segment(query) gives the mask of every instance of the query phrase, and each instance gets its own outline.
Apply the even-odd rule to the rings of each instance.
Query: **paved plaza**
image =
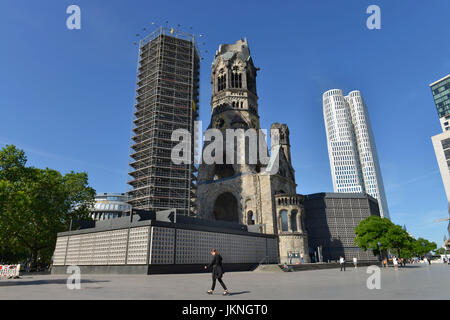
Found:
[[[211,274],[139,275],[83,275],[80,290],[68,290],[66,285],[67,277],[62,275],[47,275],[25,276],[20,279],[0,280],[0,299],[122,299],[200,299],[204,300],[225,299],[242,299],[246,300],[259,299],[450,299],[450,266],[439,264],[429,266],[423,265],[412,265],[396,270],[392,268],[381,270],[381,290],[369,290],[366,285],[367,278],[371,275],[366,273],[367,267],[361,267],[357,269],[349,268],[344,272],[334,269],[293,272],[231,272],[225,274],[224,281],[228,286],[232,295],[227,297],[222,297],[220,284],[216,289],[215,295],[209,296],[205,292],[210,287]]]

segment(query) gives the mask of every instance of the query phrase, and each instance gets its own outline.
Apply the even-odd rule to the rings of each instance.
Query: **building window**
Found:
[[[226,75],[223,75],[218,77],[218,91],[222,91],[222,90],[226,89]]]
[[[286,210],[282,210],[280,213],[281,225],[281,231],[288,231],[288,215]]]
[[[231,88],[242,88],[242,75],[239,73],[233,72],[231,75]]]
[[[255,223],[254,215],[252,211],[250,211],[252,210],[248,211],[247,216],[247,224],[250,225],[254,225]]]
[[[298,231],[297,220],[297,216],[298,212],[295,210],[294,209],[291,213],[291,228],[293,232]]]

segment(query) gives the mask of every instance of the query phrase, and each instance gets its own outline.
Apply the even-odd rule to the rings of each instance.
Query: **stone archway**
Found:
[[[213,212],[216,220],[228,221],[235,222],[239,222],[238,205],[238,201],[231,192],[227,192],[218,196],[216,200],[215,200]]]

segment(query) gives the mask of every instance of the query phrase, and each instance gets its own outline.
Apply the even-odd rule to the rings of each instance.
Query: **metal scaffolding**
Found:
[[[193,163],[194,159],[194,147],[191,151],[191,164],[175,165],[171,159],[171,150],[178,142],[171,141],[172,132],[177,129],[187,129],[191,134],[191,146],[194,146],[194,121],[198,119],[198,107],[192,108],[198,105],[199,93],[199,77],[200,59],[194,36],[182,32],[161,27],[140,41],[139,59],[137,74],[136,99],[134,116],[129,179],[128,184],[133,188],[128,193],[130,198],[129,202],[133,208],[148,210],[163,210],[176,207],[178,214],[189,215],[195,215],[194,203],[196,183],[196,170]]]

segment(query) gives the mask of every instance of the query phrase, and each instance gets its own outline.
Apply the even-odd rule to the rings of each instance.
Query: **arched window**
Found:
[[[231,87],[234,88],[242,88],[242,75],[239,73],[233,71],[231,75]]]
[[[213,208],[214,215],[216,220],[229,221],[238,222],[239,220],[238,207],[238,203],[236,199],[233,194],[227,192],[220,195],[216,200],[214,204],[214,210]]]
[[[226,89],[226,76],[225,74],[223,75],[218,77],[218,91],[222,91],[222,90]]]
[[[288,215],[286,210],[282,210],[280,213],[281,219],[281,231],[288,231]]]
[[[254,225],[255,223],[254,215],[252,211],[251,210],[247,212],[247,225]]]
[[[298,211],[294,210],[291,213],[291,228],[293,232],[299,231],[298,230],[297,221],[297,217]]]

